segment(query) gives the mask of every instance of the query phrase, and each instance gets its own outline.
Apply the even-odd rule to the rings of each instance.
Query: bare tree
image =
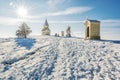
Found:
[[[28,35],[32,32],[29,27],[26,23],[22,23],[19,27],[20,28],[16,31],[16,35],[19,37],[17,38],[27,38],[27,34]]]

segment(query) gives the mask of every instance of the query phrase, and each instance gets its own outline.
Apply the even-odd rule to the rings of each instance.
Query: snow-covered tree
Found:
[[[16,32],[16,36],[18,36],[18,38],[27,38],[27,34],[28,35],[32,32],[29,27],[26,23],[22,23],[19,27],[19,28]]]
[[[67,35],[66,33],[66,37],[71,37],[71,29],[69,25],[66,31]]]
[[[16,36],[18,36],[18,38],[22,37],[22,34],[20,30],[17,30],[16,32]]]

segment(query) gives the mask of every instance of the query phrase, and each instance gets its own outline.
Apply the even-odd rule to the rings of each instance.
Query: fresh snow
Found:
[[[86,40],[79,38],[65,38],[61,37],[45,36],[40,36],[38,37],[30,38],[26,39],[22,39],[6,38],[5,39],[1,38],[0,41],[0,80],[120,80],[120,41],[100,40],[102,41],[92,40]]]

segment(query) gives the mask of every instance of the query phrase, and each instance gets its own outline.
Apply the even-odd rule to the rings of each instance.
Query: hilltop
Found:
[[[120,41],[116,41],[98,40],[86,40],[79,38],[70,38],[54,37],[43,36],[39,37],[26,39],[18,39],[12,38],[0,39],[0,80],[119,80],[120,78]]]

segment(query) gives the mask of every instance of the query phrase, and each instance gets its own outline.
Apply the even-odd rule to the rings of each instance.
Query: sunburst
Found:
[[[17,13],[19,17],[23,18],[27,17],[28,13],[28,12],[27,8],[23,6],[19,6],[17,9]]]

